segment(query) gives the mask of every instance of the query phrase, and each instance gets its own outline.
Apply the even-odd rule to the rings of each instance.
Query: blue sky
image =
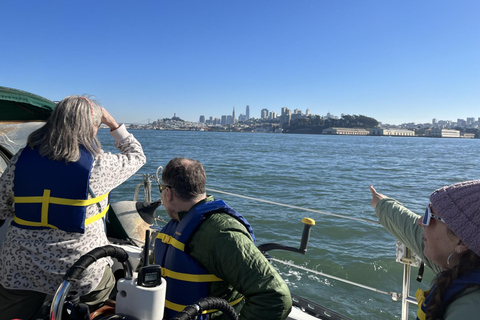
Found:
[[[186,120],[197,121],[200,115],[220,117],[236,109],[236,114],[245,113],[245,106],[250,104],[250,115],[259,118],[261,109],[279,112],[282,106],[321,115],[362,114],[386,123],[425,122],[480,116],[480,0],[401,0],[175,0],[142,1],[104,0],[18,1],[6,0],[1,5],[0,85],[29,91],[53,100],[59,100],[70,94],[93,94],[120,121],[142,123],[176,115]]]

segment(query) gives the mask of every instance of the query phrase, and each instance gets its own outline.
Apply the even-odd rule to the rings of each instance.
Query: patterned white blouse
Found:
[[[62,281],[63,276],[70,266],[84,254],[95,248],[109,244],[106,236],[103,219],[99,219],[85,227],[85,234],[70,233],[57,229],[33,230],[23,229],[10,225],[4,242],[0,251],[0,283],[4,288],[26,290],[31,290],[53,295]],[[95,157],[90,176],[89,184],[94,194],[99,196],[111,191],[129,178],[145,164],[146,158],[139,142],[130,134],[123,124],[118,128],[110,133],[115,140],[115,146],[122,152],[117,154],[103,152]],[[14,216],[13,190],[14,184],[15,165],[22,150],[20,150],[11,160],[9,165],[0,179],[0,220]],[[84,295],[96,288],[102,277],[107,264],[112,265],[111,259],[102,258],[83,272],[80,280],[75,283],[74,288],[80,295]],[[99,213],[98,205],[91,205],[87,207],[86,219]],[[106,208],[108,200],[104,199],[100,204],[102,210]]]

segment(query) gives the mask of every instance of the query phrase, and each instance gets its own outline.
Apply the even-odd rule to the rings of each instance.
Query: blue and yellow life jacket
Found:
[[[85,226],[102,218],[108,210],[108,205],[103,211],[96,215],[86,219],[86,207],[98,203],[107,197],[108,193],[88,200],[89,190],[89,178],[94,159],[92,155],[84,148],[80,147],[81,155],[77,162],[69,163],[62,161],[53,161],[39,154],[38,148],[32,149],[27,146],[22,152],[15,167],[14,190],[15,216],[12,225],[26,229],[40,229],[57,228],[67,232],[84,233]]]
[[[464,290],[470,287],[480,285],[480,268],[468,274],[459,276],[447,289],[442,299],[442,303],[446,306],[452,302],[456,297],[456,295],[460,293]],[[434,284],[429,291],[425,291],[418,289],[415,295],[418,303],[419,308],[417,312],[417,320],[425,320],[427,308],[433,296],[435,286]]]
[[[162,266],[162,276],[166,279],[167,283],[166,301],[165,303],[167,318],[170,319],[187,306],[203,298],[208,296],[209,282],[224,281],[213,274],[209,274],[200,264],[185,251],[185,247],[188,241],[202,222],[212,214],[217,213],[226,213],[235,218],[244,225],[255,242],[254,234],[250,225],[244,217],[221,200],[214,201],[206,201],[195,206],[185,215],[181,221],[171,220],[161,231],[158,235],[155,242],[155,263]],[[240,299],[230,302],[231,306],[243,301],[243,295]],[[200,320],[208,319],[208,315],[204,314],[196,318]],[[214,312],[218,310],[211,310],[206,313]]]

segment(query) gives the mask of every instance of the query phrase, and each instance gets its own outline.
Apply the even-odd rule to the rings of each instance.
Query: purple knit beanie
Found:
[[[430,197],[430,201],[433,207],[441,218],[444,219],[448,227],[476,254],[480,257],[480,180],[474,180],[472,181],[467,181],[440,188],[433,192]]]

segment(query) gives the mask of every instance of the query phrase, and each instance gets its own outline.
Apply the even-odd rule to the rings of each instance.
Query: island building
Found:
[[[370,130],[370,135],[379,136],[415,136],[415,132],[412,130],[397,128],[382,128],[378,127]]]
[[[370,132],[365,129],[361,128],[341,128],[331,127],[323,130],[322,131],[323,134],[340,135],[369,135]]]
[[[437,128],[432,128],[430,129],[426,129],[425,132],[425,136],[429,137],[433,137],[452,138],[459,138],[460,136],[460,131],[458,130],[449,129]]]

